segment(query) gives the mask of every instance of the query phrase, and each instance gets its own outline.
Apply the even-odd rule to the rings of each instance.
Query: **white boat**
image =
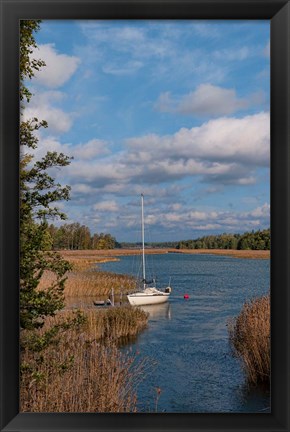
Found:
[[[167,302],[171,293],[171,287],[167,286],[164,291],[158,289],[154,286],[146,286],[149,284],[146,280],[145,255],[144,217],[144,196],[145,195],[141,194],[141,199],[142,233],[142,264],[143,276],[142,281],[143,285],[143,289],[134,293],[127,295],[129,303],[133,306],[139,306],[148,305],[159,304]]]

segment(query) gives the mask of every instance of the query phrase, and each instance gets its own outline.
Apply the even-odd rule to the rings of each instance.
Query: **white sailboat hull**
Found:
[[[159,291],[155,289],[148,289],[147,293],[146,290],[131,294],[127,295],[128,300],[131,305],[134,306],[141,306],[148,305],[159,304],[167,302],[170,295],[170,292],[165,292]]]

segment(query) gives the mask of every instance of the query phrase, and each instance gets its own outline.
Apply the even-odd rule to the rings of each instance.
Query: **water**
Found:
[[[140,384],[138,394],[140,405],[139,409],[147,412],[156,410],[157,387],[162,390],[157,404],[157,412],[193,412],[198,413],[213,412],[270,412],[269,394],[261,389],[247,389],[239,361],[232,356],[228,341],[227,320],[237,315],[245,301],[251,298],[265,294],[269,292],[270,269],[269,260],[240,259],[211,255],[165,254],[147,258],[153,259],[158,279],[157,287],[167,286],[170,275],[173,290],[168,304],[143,307],[150,313],[148,327],[130,347],[142,356],[149,358],[151,363],[155,363],[153,370],[148,373],[145,381]],[[102,265],[102,269],[118,273],[131,273],[136,263],[136,257],[124,257],[118,262],[110,262]],[[189,295],[189,300],[184,299],[185,292]]]

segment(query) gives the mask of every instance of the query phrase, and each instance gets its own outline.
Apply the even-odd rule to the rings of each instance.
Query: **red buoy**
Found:
[[[189,299],[189,295],[188,294],[184,294],[184,299]]]

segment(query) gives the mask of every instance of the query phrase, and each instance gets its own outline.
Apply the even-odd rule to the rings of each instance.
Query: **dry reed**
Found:
[[[118,295],[122,293],[132,292],[136,286],[136,282],[134,278],[127,275],[115,274],[91,269],[87,270],[82,270],[72,271],[67,274],[67,280],[66,280],[64,293],[65,297],[92,296],[98,297],[101,296],[109,296],[112,290]],[[53,283],[55,276],[50,272],[45,272],[39,284],[39,289],[45,289]]]
[[[269,295],[246,302],[237,318],[230,322],[228,326],[229,330],[230,341],[236,355],[241,358],[246,375],[248,383],[252,385],[259,383],[264,383],[268,385],[270,381],[270,298]]]
[[[159,249],[149,248],[146,251],[146,255],[151,254],[181,253],[190,254],[209,254],[231,256],[236,258],[259,259],[269,259],[270,255],[270,250],[253,250],[207,249],[185,249],[163,248]],[[111,250],[89,250],[59,251],[65,259],[76,261],[79,260],[85,260],[97,263],[100,262],[113,261],[123,256],[134,255],[140,255],[142,251],[139,249],[113,249]]]
[[[121,352],[117,347],[116,342],[119,338],[135,334],[147,325],[147,315],[139,309],[127,306],[101,310],[93,310],[85,311],[86,320],[79,327],[66,329],[56,336],[43,350],[32,350],[26,342],[32,336],[36,335],[28,332],[22,332],[22,340],[26,347],[21,354],[21,392],[20,399],[22,412],[133,412],[137,410],[137,385],[143,379],[150,364],[146,359],[140,360],[135,354]],[[47,319],[44,328],[38,331],[38,341],[42,340],[46,332],[54,326],[67,321],[74,316],[71,311],[62,311],[54,317]]]
[[[118,307],[87,309],[81,310],[86,319],[82,327],[82,329],[90,339],[98,340],[103,339],[112,339],[116,340],[120,338],[125,338],[136,335],[140,332],[147,326],[148,318],[148,314],[141,309],[127,305]],[[70,320],[75,314],[73,311],[63,310],[54,317],[48,317],[44,326],[41,332],[45,332],[49,328],[62,322]]]
[[[134,290],[136,286],[136,282],[135,279],[129,276],[110,273],[111,272],[96,271],[90,270],[92,271],[75,272],[69,273],[64,292],[66,297],[71,296],[108,296],[114,288],[115,294],[119,294],[129,292]]]

